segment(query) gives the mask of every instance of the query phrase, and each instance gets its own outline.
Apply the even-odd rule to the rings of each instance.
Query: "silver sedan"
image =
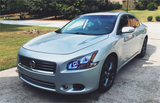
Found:
[[[133,15],[129,13],[115,12],[117,13],[105,12],[99,13],[92,13],[81,15],[72,20],[64,26],[58,30],[42,35],[31,40],[22,46],[18,53],[17,61],[17,65],[20,79],[29,84],[36,87],[47,90],[52,91],[63,94],[78,94],[87,93],[98,89],[103,92],[104,92],[110,89],[114,82],[115,77],[119,70],[123,66],[137,55],[140,57],[144,57],[146,52],[148,36],[147,35],[147,27],[143,24]]]

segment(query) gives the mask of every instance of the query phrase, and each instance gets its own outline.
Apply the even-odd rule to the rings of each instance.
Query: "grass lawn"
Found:
[[[18,15],[16,18],[16,16],[14,17],[9,17],[3,18],[5,17],[0,17],[0,20],[19,20],[19,19]]]
[[[135,15],[141,22],[143,22],[147,21],[147,17],[149,16],[153,16],[153,17],[152,21],[156,21],[155,18],[156,16],[160,16],[160,5],[157,10],[152,11],[144,10],[132,10],[128,12],[131,13]]]
[[[147,20],[148,15],[149,16],[153,16],[153,17],[152,21],[156,21],[155,18],[156,16],[160,16],[160,5],[157,10],[152,11],[144,10],[130,10],[129,13],[131,13],[137,17],[141,22],[146,22]],[[110,12],[124,12],[126,11],[120,10],[113,10]]]
[[[39,35],[56,30],[59,28],[49,27],[32,26],[13,25],[5,24],[1,24],[0,22],[0,70],[3,70],[8,68],[15,67],[16,65],[16,60],[18,51],[22,45],[31,39]],[[21,32],[31,30],[33,29],[37,29],[41,31],[40,32],[39,34],[25,34]]]

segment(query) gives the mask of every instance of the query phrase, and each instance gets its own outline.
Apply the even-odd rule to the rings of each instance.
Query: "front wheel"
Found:
[[[103,92],[105,92],[109,90],[113,84],[115,78],[117,65],[116,62],[116,61],[113,56],[109,56],[105,61],[102,69],[100,79],[99,86],[99,90]]]

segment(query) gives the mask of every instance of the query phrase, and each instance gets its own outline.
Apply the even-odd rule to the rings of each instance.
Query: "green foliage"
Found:
[[[154,4],[152,3],[150,4],[148,4],[147,7],[148,10],[154,10]]]
[[[100,0],[85,0],[85,5],[87,5],[88,6],[87,11],[88,12],[92,12],[97,10],[97,8],[94,8],[92,7],[96,7],[100,4]]]
[[[139,0],[139,3],[140,1],[142,6],[143,4],[143,9],[139,9],[142,10],[147,9],[147,5],[152,1],[150,0]]]
[[[157,4],[157,7],[159,5],[160,7],[160,0],[156,0],[153,2]]]
[[[1,10],[1,14],[14,13],[19,12],[23,12],[27,11],[26,4],[25,5],[25,0],[1,0],[1,4],[0,8]]]
[[[150,21],[152,21],[153,17],[152,16],[148,16],[147,20]]]
[[[27,9],[28,8],[30,14],[38,14],[42,16],[45,15],[51,15],[59,13],[58,12],[56,8],[56,4],[57,4],[56,0],[26,0],[26,4],[28,5]]]
[[[109,7],[111,9],[109,10],[114,10],[121,9],[122,8],[122,4],[121,6],[119,2],[114,2],[116,3],[111,3]]]
[[[100,11],[104,11],[108,10],[108,2],[103,3],[105,2],[100,2],[98,6],[98,8]]]
[[[157,22],[158,20],[160,23],[160,16],[156,16],[155,18]]]
[[[138,10],[144,10],[145,8],[142,4],[141,2],[138,2],[135,8]]]
[[[103,11],[107,11],[109,9],[108,4],[108,0],[83,0],[85,1],[85,5],[87,5],[88,6],[87,11],[88,12],[94,12]]]
[[[38,16],[60,15],[62,14],[65,18],[71,19],[81,14],[88,12],[100,11],[104,11],[108,10],[108,0],[1,0],[1,14],[17,13],[22,12],[29,12],[29,14],[38,14]],[[114,9],[118,9],[122,7],[121,6],[119,3],[116,3],[112,5],[113,10]]]
[[[154,9],[158,9],[158,6],[155,2],[154,5]]]
[[[57,6],[59,10],[64,17],[69,19],[73,19],[75,17],[84,13],[86,13],[88,7],[89,6],[85,5],[85,1],[83,0],[73,0],[75,1],[71,0],[66,0],[62,1],[59,1],[59,5],[58,3]]]
[[[149,10],[153,10],[158,9],[158,7],[155,3],[151,3],[147,5],[147,9]]]
[[[154,3],[155,4],[159,4],[160,6],[160,1],[158,0],[139,0],[138,4],[140,1],[141,5],[141,7],[144,9],[137,9],[140,10],[148,9],[148,6],[147,8],[148,4]],[[154,6],[158,8],[156,5]],[[143,4],[143,8],[142,6]]]
[[[122,8],[123,11],[127,11],[127,8]],[[128,8],[128,11],[133,10],[130,8]]]
[[[46,15],[44,16],[49,15],[55,15],[59,14],[59,12],[56,8],[57,0],[2,0],[1,3],[1,14],[17,13],[22,12],[29,12],[31,14],[38,14],[39,16],[42,15],[40,16]]]
[[[127,8],[122,8],[123,11],[127,11]]]

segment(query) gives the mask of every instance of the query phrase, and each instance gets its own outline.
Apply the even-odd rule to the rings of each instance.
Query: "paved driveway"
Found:
[[[9,24],[25,25],[29,25],[34,26],[32,25],[37,26],[42,26],[55,27],[61,27],[67,23],[69,21],[44,21],[30,20],[0,20],[0,23]]]
[[[40,103],[61,102],[88,102],[109,103],[160,103],[160,23],[144,23],[148,26],[149,30],[149,38],[147,52],[146,56],[142,59],[140,59],[137,57],[133,59],[133,60],[123,67],[117,75],[113,86],[108,92],[104,93],[100,93],[97,91],[90,93],[82,95],[63,95],[43,90],[33,87],[21,81],[18,77],[17,73],[15,72],[16,68],[13,68],[6,70],[0,72],[0,103],[35,103],[42,102]]]

